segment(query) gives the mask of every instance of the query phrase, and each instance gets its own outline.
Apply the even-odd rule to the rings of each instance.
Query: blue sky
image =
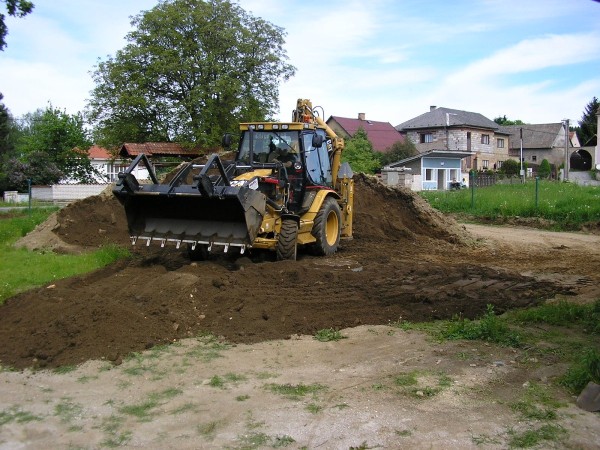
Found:
[[[431,105],[478,112],[491,119],[501,115],[531,123],[552,123],[567,118],[574,123],[581,119],[584,108],[594,96],[600,98],[600,3],[590,0],[461,0],[450,1],[416,0],[240,0],[240,5],[249,12],[285,29],[288,55],[298,73],[280,86],[280,120],[289,120],[297,98],[308,98],[324,108],[325,116],[355,117],[365,112],[367,119],[389,122],[396,125],[428,111]],[[4,105],[17,117],[50,104],[71,113],[83,110],[93,85],[90,73],[98,60],[113,54],[125,45],[124,37],[130,29],[130,17],[155,6],[158,0],[33,0],[36,9],[23,19],[8,18],[8,46],[0,55],[0,90],[4,95]]]

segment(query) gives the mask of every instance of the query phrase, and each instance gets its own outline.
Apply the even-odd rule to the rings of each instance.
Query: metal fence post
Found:
[[[28,184],[28,212],[31,213],[32,201],[32,191],[31,184],[32,180],[30,179],[27,180]]]
[[[470,176],[471,196],[471,207],[473,210],[474,206],[474,198],[475,188],[476,176],[476,172],[473,170],[471,170],[470,172]]]
[[[535,208],[537,211],[538,207],[539,191],[539,176],[536,176],[535,187]]]

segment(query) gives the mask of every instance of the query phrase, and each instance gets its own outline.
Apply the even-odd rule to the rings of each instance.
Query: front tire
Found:
[[[287,260],[296,260],[297,256],[297,247],[298,225],[298,221],[291,219],[283,219],[279,235],[276,249],[277,259],[278,261]]]
[[[341,233],[341,213],[339,205],[335,199],[331,197],[327,197],[324,201],[319,211],[316,215],[312,231],[312,235],[316,238],[316,243],[313,245],[314,253],[323,256],[329,256],[334,254],[338,250]]]

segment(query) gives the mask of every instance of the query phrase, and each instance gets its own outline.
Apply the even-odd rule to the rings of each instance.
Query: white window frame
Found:
[[[420,143],[432,143],[433,141],[433,133],[421,133],[420,136]]]
[[[500,148],[504,148],[504,139],[502,138],[498,138],[497,141],[497,147]]]
[[[485,145],[489,145],[490,141],[490,135],[488,134],[482,134],[481,137],[481,143]]]

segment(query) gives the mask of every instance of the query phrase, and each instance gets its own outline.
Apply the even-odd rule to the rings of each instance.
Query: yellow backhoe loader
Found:
[[[278,260],[296,260],[298,247],[309,249],[316,255],[331,255],[337,251],[341,238],[352,238],[353,200],[353,175],[349,165],[340,161],[345,143],[324,121],[309,100],[299,99],[290,122],[257,122],[240,124],[241,135],[235,161],[224,161],[216,154],[211,155],[205,164],[186,163],[168,183],[160,185],[147,157],[143,153],[135,159],[124,173],[120,173],[113,192],[125,209],[132,243],[186,246],[194,259],[203,259],[213,250],[227,251],[236,247],[242,255],[247,249],[261,249],[275,251]],[[132,173],[141,161],[148,168],[152,184],[141,184]],[[231,144],[231,135],[224,135],[223,146],[228,149]]]

